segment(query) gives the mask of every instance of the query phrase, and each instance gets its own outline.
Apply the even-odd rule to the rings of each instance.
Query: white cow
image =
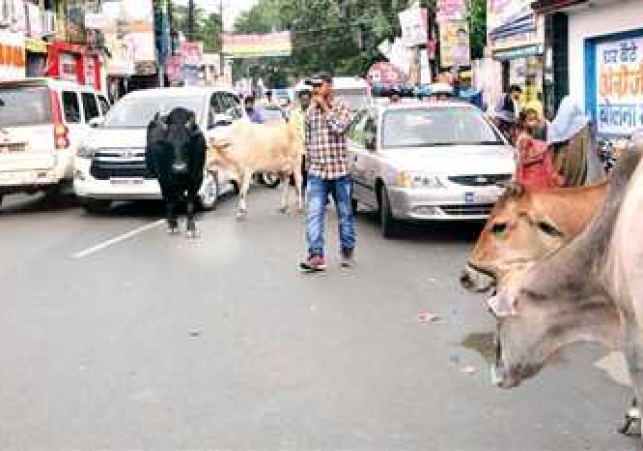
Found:
[[[228,138],[215,140],[209,143],[208,165],[218,170],[227,172],[238,185],[239,191],[238,217],[243,217],[247,215],[247,194],[253,175],[258,172],[279,173],[283,186],[283,191],[280,211],[287,212],[289,199],[290,185],[289,181],[290,175],[294,176],[298,210],[303,210],[303,202],[301,188],[301,164],[304,151],[303,145],[294,125],[289,123],[270,125],[238,122],[232,126]]]

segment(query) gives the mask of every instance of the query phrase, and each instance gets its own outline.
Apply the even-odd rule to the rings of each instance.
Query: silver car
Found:
[[[398,221],[439,220],[484,220],[503,190],[497,185],[511,181],[515,169],[514,150],[477,107],[465,103],[438,102],[395,105],[363,112],[355,120],[348,133],[350,171],[354,181],[353,206],[363,205],[379,210],[383,236],[389,237],[396,236]]]

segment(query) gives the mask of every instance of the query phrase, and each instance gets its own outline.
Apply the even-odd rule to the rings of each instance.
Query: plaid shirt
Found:
[[[342,103],[334,102],[332,111],[326,115],[320,108],[310,108],[306,114],[305,125],[305,145],[308,163],[308,170],[309,174],[325,179],[336,179],[348,174],[348,160],[346,139],[345,134],[352,121],[352,115],[350,109]]]

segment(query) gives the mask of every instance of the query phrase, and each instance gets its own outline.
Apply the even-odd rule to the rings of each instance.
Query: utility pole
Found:
[[[194,0],[189,0],[188,5],[188,37],[190,41],[195,41],[195,4]]]
[[[224,9],[223,0],[219,0],[219,6],[220,28],[220,43],[221,45],[219,53],[219,82],[223,82],[224,69],[225,59],[224,61],[223,46],[224,19]]]

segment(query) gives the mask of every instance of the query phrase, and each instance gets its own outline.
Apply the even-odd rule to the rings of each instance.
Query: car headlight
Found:
[[[77,156],[81,158],[93,158],[96,154],[98,150],[98,149],[84,145],[80,145],[78,149]]]
[[[397,186],[405,188],[444,188],[445,186],[441,181],[438,175],[418,172],[404,171],[398,173],[396,184]]]

